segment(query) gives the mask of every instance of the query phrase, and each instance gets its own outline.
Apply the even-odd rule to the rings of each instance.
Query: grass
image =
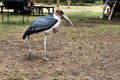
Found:
[[[2,5],[2,2],[0,2],[0,5]]]
[[[84,22],[89,21],[94,21],[90,19],[93,18],[95,21],[95,19],[99,19],[98,18],[100,14],[101,13],[91,12],[87,11],[89,12],[85,12],[73,13],[75,14],[71,13],[73,14],[68,14],[69,17],[74,21],[86,21]]]
[[[39,17],[28,17],[28,21],[26,15],[24,18],[24,23],[23,20],[23,16],[19,15],[11,15],[9,19],[10,19],[8,23],[7,15],[4,15],[4,20],[2,24],[2,18],[0,21],[0,35],[1,35],[13,32],[25,29],[25,27],[28,27],[31,22],[37,18]],[[2,17],[0,14],[0,19]]]
[[[119,21],[115,20],[107,21],[109,20],[99,20],[99,16],[102,14],[100,12],[84,11],[78,11],[78,8],[75,8],[77,9],[73,11],[75,12],[70,12],[69,14],[70,9],[65,8],[67,7],[62,7],[65,12],[74,24],[76,22],[80,23],[78,22],[85,23],[91,23],[100,24],[100,26],[97,25],[97,26],[90,28],[86,27],[88,26],[82,27],[78,27],[82,30],[87,31],[119,31],[120,33]],[[23,21],[23,16],[19,15],[15,16],[17,15],[11,15],[10,18],[10,23],[7,22],[7,16],[4,16],[4,21],[5,21],[4,23],[0,23],[0,35],[3,34],[1,35],[6,34],[12,32],[18,31],[22,29],[23,30],[27,28],[25,27],[28,27],[32,21],[39,17],[42,17],[40,16],[30,16],[29,18],[29,22],[27,21],[27,17],[24,18],[25,19],[25,23],[23,23],[22,19]],[[71,10],[73,9],[72,7]],[[1,19],[1,14],[0,17]],[[78,24],[77,26],[79,26]]]
[[[91,28],[85,27],[81,28],[82,31],[89,32],[120,32],[120,28],[119,25],[110,26],[108,25],[101,25],[103,26],[98,26]]]

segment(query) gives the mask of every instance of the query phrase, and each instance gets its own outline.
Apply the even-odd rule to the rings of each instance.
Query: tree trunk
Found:
[[[52,4],[52,0],[49,0],[48,3],[48,5],[51,5]]]
[[[57,0],[57,7],[60,7],[60,0]]]
[[[71,0],[67,0],[68,6],[69,9],[70,7]]]
[[[83,4],[83,0],[79,0],[80,5],[82,5]]]

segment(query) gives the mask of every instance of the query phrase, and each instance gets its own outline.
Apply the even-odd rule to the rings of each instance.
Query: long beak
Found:
[[[64,13],[61,17],[71,24],[73,27],[73,24],[68,17],[67,17]]]

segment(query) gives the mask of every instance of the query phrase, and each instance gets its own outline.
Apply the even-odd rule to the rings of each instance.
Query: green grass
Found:
[[[0,14],[0,19],[1,17],[0,22],[0,34],[1,36],[5,34],[6,34],[17,31],[22,30],[29,26],[31,22],[32,22],[37,18],[41,16],[32,16],[28,17],[28,20],[26,16],[24,18],[24,23],[23,20],[23,16],[19,15],[10,15],[9,21],[8,23],[7,15],[4,15],[4,20],[2,23],[2,17]]]
[[[87,27],[87,26],[79,28],[83,31],[90,32],[88,31],[93,32],[120,32],[120,28],[119,24],[120,26],[119,20],[115,18],[116,19],[110,20],[105,20],[107,19],[103,20],[101,20],[100,21],[99,16],[102,14],[98,12],[81,12],[77,13],[74,13],[76,14],[70,13],[68,15],[72,21],[78,22],[79,24],[79,22],[82,23],[87,23],[85,24],[89,23],[98,24],[98,25],[91,27]]]
[[[100,14],[101,13],[87,11],[82,11],[84,12],[74,13],[69,13],[68,16],[74,21],[86,21],[84,22],[89,21],[94,21],[90,19],[93,18],[95,21],[95,19],[99,19],[98,18]]]
[[[76,26],[78,26],[77,28],[82,30],[85,31],[92,31],[96,32],[101,31],[111,31],[116,32],[114,31],[120,32],[120,28],[119,26],[120,24],[118,20],[110,20],[112,21],[104,20],[99,20],[99,17],[101,13],[97,12],[86,12],[82,11],[84,12],[67,13],[68,17],[70,18],[73,23],[77,23],[75,22],[80,23],[78,22],[83,23],[84,23],[88,24],[86,23],[101,24],[93,27],[89,27],[85,26],[83,27],[79,27],[79,25]],[[4,17],[4,23],[1,23],[3,21],[0,21],[0,31],[0,35],[2,35],[17,31],[26,29],[31,23],[31,22],[35,20],[37,18],[42,16],[30,16],[29,18],[29,22],[27,22],[27,17],[24,18],[25,19],[25,23],[22,22],[23,18],[21,15],[15,16],[16,15],[12,15],[10,18],[10,23],[7,22],[7,16]],[[0,17],[1,19],[1,14]],[[17,21],[16,19],[17,17]]]
[[[18,31],[22,29],[23,29],[24,26],[22,25],[23,26],[18,25],[8,24],[0,24],[1,25],[0,28],[0,36],[3,36],[8,34],[11,33]]]
[[[0,5],[2,5],[2,2],[0,2]]]

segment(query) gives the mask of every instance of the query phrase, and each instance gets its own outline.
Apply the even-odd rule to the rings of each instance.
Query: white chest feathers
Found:
[[[52,29],[57,28],[60,26],[61,22],[60,16],[59,18],[56,14],[53,14],[53,17],[58,20],[56,24],[51,28],[49,30],[43,31],[46,33],[52,30]]]

